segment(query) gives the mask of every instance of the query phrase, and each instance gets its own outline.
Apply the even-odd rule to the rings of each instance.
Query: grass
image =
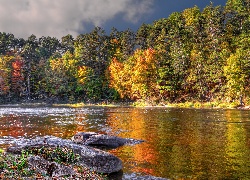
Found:
[[[46,147],[47,148],[43,147],[39,148],[35,148],[29,149],[25,151],[26,153],[40,156],[47,160],[52,161],[59,163],[65,163],[70,164],[75,163],[79,160],[80,156],[79,155],[74,153],[73,150],[67,148],[63,148],[55,147],[57,148]]]
[[[82,104],[84,103],[76,104],[58,104],[53,106],[63,106],[75,108],[78,108],[90,106],[94,106],[111,107],[119,107],[123,106],[138,107],[172,107],[191,108],[205,109],[218,108],[230,108],[228,109],[236,108],[240,105],[239,104],[234,102],[230,103],[222,102],[193,102],[175,103],[169,103],[167,102],[159,104],[154,103],[150,103],[141,101],[137,101],[137,102],[132,103],[124,105],[125,104],[111,104],[107,105],[101,104]]]
[[[53,104],[53,106],[58,107],[66,107],[79,108],[83,107],[92,106],[113,107],[126,106],[130,106],[134,104],[130,102],[118,102],[118,103],[103,101],[103,102],[93,103],[82,103],[84,102],[79,103],[75,103],[69,104],[70,103],[64,104]]]
[[[190,101],[183,102],[177,103],[173,103],[166,101],[154,102],[156,101],[139,100],[138,101],[130,102],[117,102],[119,103],[109,102],[105,101],[97,103],[85,103],[65,104],[55,104],[52,106],[63,106],[77,108],[89,106],[93,106],[112,107],[119,107],[123,106],[138,107],[172,107],[191,108],[196,108],[200,109],[205,108],[203,109],[220,108],[230,108],[228,109],[236,108],[240,106],[240,104],[238,101],[230,102],[219,100],[212,101],[210,102]],[[245,106],[249,106],[250,104],[250,99],[246,99]]]
[[[28,155],[24,153],[23,153],[20,155],[7,154],[2,151],[4,150],[1,150],[0,159],[0,179],[19,179],[22,177],[32,177],[36,176],[32,170],[28,168],[28,160],[27,162]]]

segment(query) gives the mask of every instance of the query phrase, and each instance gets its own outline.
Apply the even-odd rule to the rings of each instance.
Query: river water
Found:
[[[5,148],[13,139],[22,137],[31,138],[36,136],[51,135],[63,138],[70,138],[76,133],[82,131],[92,131],[110,134],[119,136],[146,140],[142,143],[134,146],[124,146],[108,151],[121,159],[124,166],[123,173],[123,177],[127,177],[149,175],[171,179],[250,179],[250,111],[245,110],[201,109],[157,108],[110,107],[89,107],[79,108],[57,107],[42,107],[0,106],[0,147]]]

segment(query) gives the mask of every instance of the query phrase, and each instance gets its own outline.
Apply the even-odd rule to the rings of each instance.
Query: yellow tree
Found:
[[[248,71],[249,65],[249,57],[248,53],[240,49],[237,49],[235,53],[230,56],[227,60],[227,64],[224,68],[224,72],[227,79],[227,90],[228,88],[227,94],[226,94],[230,101],[239,100],[239,104],[243,106],[243,99],[246,94],[248,94],[247,91],[249,84],[249,78],[248,80],[249,74],[249,69]]]
[[[138,50],[137,50],[134,55],[131,59],[129,59],[130,63],[128,65],[132,71],[130,72],[131,82],[131,97],[136,99],[139,98],[145,99],[154,96],[155,91],[157,90],[157,86],[156,82],[157,78],[157,60],[155,55],[155,51],[152,49],[148,49],[144,51]]]
[[[118,58],[113,58],[110,64],[109,69],[109,75],[110,81],[109,79],[110,87],[116,90],[120,96],[122,98],[126,97],[127,93],[128,95],[128,90],[126,90],[127,86],[126,83],[128,80],[128,76],[125,72],[123,63],[120,62],[116,59]]]
[[[10,89],[11,72],[11,61],[15,58],[12,56],[7,55],[5,56],[0,57],[0,95],[5,95],[9,93]]]
[[[128,60],[123,62],[124,63],[119,62],[116,58],[113,59],[109,67],[110,76],[111,78],[110,82],[110,86],[116,90],[120,94],[121,98],[127,97],[134,100],[137,99],[149,99],[154,96],[156,96],[157,89],[158,89],[156,81],[157,81],[157,60],[155,51],[152,49],[148,49],[144,50],[136,50],[134,54]]]

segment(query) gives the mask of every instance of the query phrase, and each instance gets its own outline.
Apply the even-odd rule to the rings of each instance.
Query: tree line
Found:
[[[250,103],[250,0],[228,0],[225,7],[215,6],[211,3],[201,10],[196,6],[186,9],[181,12],[174,12],[168,17],[157,20],[150,24],[142,24],[136,33],[129,29],[122,31],[113,28],[108,35],[101,27],[94,28],[91,32],[79,35],[75,38],[70,34],[58,39],[54,37],[45,37],[37,38],[34,34],[26,39],[16,37],[12,34],[0,32],[0,103],[37,100],[47,100],[55,102],[76,102],[89,101],[93,102],[106,100],[113,101],[136,100],[177,102],[190,101],[200,101],[204,102],[217,101],[238,102],[239,104]]]

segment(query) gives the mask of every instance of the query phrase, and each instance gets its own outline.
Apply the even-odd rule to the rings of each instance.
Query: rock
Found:
[[[115,136],[108,135],[95,133],[96,132],[80,132],[78,133],[72,137],[72,141],[76,142],[76,143],[90,146],[94,146],[98,148],[98,146],[104,146],[108,148],[116,148],[122,146],[126,144],[129,145],[133,145],[138,144],[145,141],[141,140],[139,140],[128,138],[123,138]]]
[[[98,135],[98,133],[92,132],[80,132],[78,133],[71,138],[71,140],[75,142],[75,143],[79,143],[79,144],[83,143],[88,139],[91,137],[89,136]]]
[[[76,164],[78,164],[88,168],[93,171],[100,173],[111,174],[109,173],[117,172],[122,169],[122,162],[120,159],[113,155],[107,152],[80,144],[77,144],[70,140],[62,139],[57,137],[51,136],[46,136],[42,137],[37,137],[34,139],[16,139],[14,145],[7,148],[7,151],[13,153],[17,153],[21,154],[22,150],[26,150],[34,148],[51,147],[67,148],[72,149],[74,153],[79,155],[80,157]]]
[[[237,106],[236,109],[245,110],[250,110],[250,106],[239,105],[241,106]]]
[[[35,171],[41,173],[50,175],[52,177],[72,176],[76,173],[71,167],[56,163],[57,162],[51,162],[39,156],[32,156],[28,158],[28,165],[30,169],[35,169]]]

